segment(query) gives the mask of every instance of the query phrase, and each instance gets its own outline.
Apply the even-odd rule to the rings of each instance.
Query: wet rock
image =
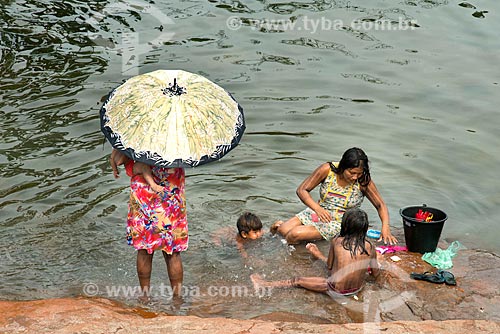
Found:
[[[416,321],[405,321],[370,323],[346,324],[342,325],[334,324],[329,325],[294,322],[276,322],[253,320],[241,320],[214,318],[203,319],[191,316],[169,316],[136,309],[128,308],[104,299],[95,299],[76,298],[72,299],[57,299],[21,302],[11,301],[0,301],[0,333],[51,333],[55,334],[94,333],[131,333],[138,334],[155,333],[197,334],[242,333],[250,334],[257,333],[283,334],[308,333],[334,333],[338,334],[357,333],[432,333],[443,334],[464,332],[470,334],[476,333],[495,334],[500,332],[500,324],[492,321],[478,320]]]
[[[345,322],[354,321],[360,323],[338,324],[325,324],[328,320],[316,315],[299,315],[287,312],[275,312],[260,316],[256,319],[246,320],[211,318],[200,318],[192,316],[171,316],[140,308],[131,308],[106,299],[71,298],[30,301],[0,301],[0,333],[132,333],[136,334],[156,332],[195,333],[331,333],[421,333],[500,333],[500,296],[499,292],[500,256],[479,250],[461,250],[453,260],[454,266],[450,271],[455,275],[457,282],[456,287],[410,279],[410,272],[420,273],[437,270],[421,259],[421,253],[397,252],[402,261],[394,262],[390,258],[393,254],[382,255],[380,260],[383,270],[380,279],[370,283],[359,295],[359,300],[348,299],[335,306],[345,308]]]
[[[252,318],[252,319],[259,320],[278,322],[303,322],[315,324],[329,324],[333,323],[329,320],[318,316],[300,314],[288,312],[274,312]]]
[[[421,254],[408,252],[398,252],[398,256],[403,260],[395,263],[389,259],[392,254],[382,255],[381,264],[385,269],[379,282],[388,290],[407,294],[399,308],[395,308],[388,312],[381,311],[381,318],[385,320],[395,320],[408,319],[408,309],[415,317],[425,320],[476,319],[500,321],[500,298],[499,289],[500,267],[500,257],[494,254],[479,250],[461,250],[453,260],[454,267],[448,270],[453,273],[457,281],[456,286],[414,280],[409,277],[410,272],[422,273],[427,272],[434,272],[438,270],[421,259]],[[389,299],[379,296],[379,302],[383,304]]]

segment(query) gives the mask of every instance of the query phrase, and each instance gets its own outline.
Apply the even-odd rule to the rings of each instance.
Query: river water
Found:
[[[109,296],[108,286],[136,285],[135,252],[124,241],[128,193],[128,178],[114,179],[106,160],[111,150],[100,131],[98,112],[104,96],[128,77],[159,69],[181,69],[204,75],[231,92],[244,108],[248,128],[239,146],[221,161],[186,171],[190,248],[183,256],[186,286],[190,288],[180,306],[158,297],[151,308],[179,314],[248,318],[272,312],[311,314],[336,322],[357,321],[343,312],[341,303],[331,303],[327,297],[297,289],[283,290],[261,298],[231,295],[209,287],[250,287],[249,275],[256,272],[273,279],[284,279],[296,274],[324,275],[324,269],[299,246],[294,250],[269,235],[247,247],[248,258],[242,258],[229,237],[220,241],[221,229],[234,225],[238,215],[247,209],[260,215],[267,229],[274,220],[288,218],[303,208],[294,191],[300,182],[323,161],[339,159],[344,150],[355,145],[364,149],[371,160],[372,176],[389,207],[394,234],[404,243],[400,207],[425,203],[449,214],[440,239],[449,242],[457,240],[467,247],[500,252],[497,229],[500,206],[498,167],[500,163],[498,125],[500,44],[498,40],[500,3],[496,1],[463,2],[442,0],[256,1],[218,0],[163,1],[0,1],[0,137],[0,202],[1,298],[18,300],[85,295]],[[160,255],[154,261],[153,286],[168,282]],[[375,210],[367,201],[363,206],[374,228],[381,228]],[[135,304],[135,297],[119,295],[113,299]],[[326,251],[327,243],[318,244]]]

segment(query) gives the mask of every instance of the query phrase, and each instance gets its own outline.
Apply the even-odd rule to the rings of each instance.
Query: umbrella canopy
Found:
[[[159,70],[130,78],[123,84],[112,91],[100,110],[101,129],[112,146],[134,160],[161,167],[193,167],[220,159],[238,144],[245,129],[243,110],[230,94],[218,85],[199,75],[179,70]]]

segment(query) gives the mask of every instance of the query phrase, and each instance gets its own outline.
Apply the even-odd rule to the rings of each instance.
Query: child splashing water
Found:
[[[263,287],[298,287],[327,294],[333,297],[353,295],[360,291],[363,288],[367,273],[367,269],[376,278],[379,273],[379,266],[377,260],[377,254],[374,246],[369,241],[365,239],[368,228],[368,221],[367,214],[362,210],[357,208],[346,211],[342,219],[340,232],[338,236],[332,239],[328,258],[324,256],[315,244],[309,243],[306,247],[313,256],[325,262],[326,262],[329,272],[328,278],[320,277],[295,277],[291,279],[279,281],[266,281],[260,275],[256,274],[251,275],[251,279],[256,289]]]

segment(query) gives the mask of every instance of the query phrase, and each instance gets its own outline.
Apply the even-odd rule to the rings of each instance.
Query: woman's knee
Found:
[[[303,235],[299,229],[293,228],[285,235],[285,238],[288,244],[295,244],[302,240]]]
[[[296,227],[299,226],[303,225],[302,224],[299,219],[295,216],[283,223],[278,226],[277,230],[281,235],[285,236],[292,230]]]
[[[286,234],[285,238],[289,244],[294,244],[298,243],[302,241],[309,241],[318,240],[322,239],[321,234],[317,230],[317,229],[312,226],[299,226],[292,229]]]
[[[164,251],[162,251],[162,253],[166,261],[169,262],[174,261],[172,262],[181,261],[181,257],[180,252],[173,252],[170,254]]]
[[[138,250],[137,255],[137,272],[139,276],[139,277],[143,277],[147,278],[150,277],[152,269],[152,264],[153,254],[148,254],[146,250]]]

